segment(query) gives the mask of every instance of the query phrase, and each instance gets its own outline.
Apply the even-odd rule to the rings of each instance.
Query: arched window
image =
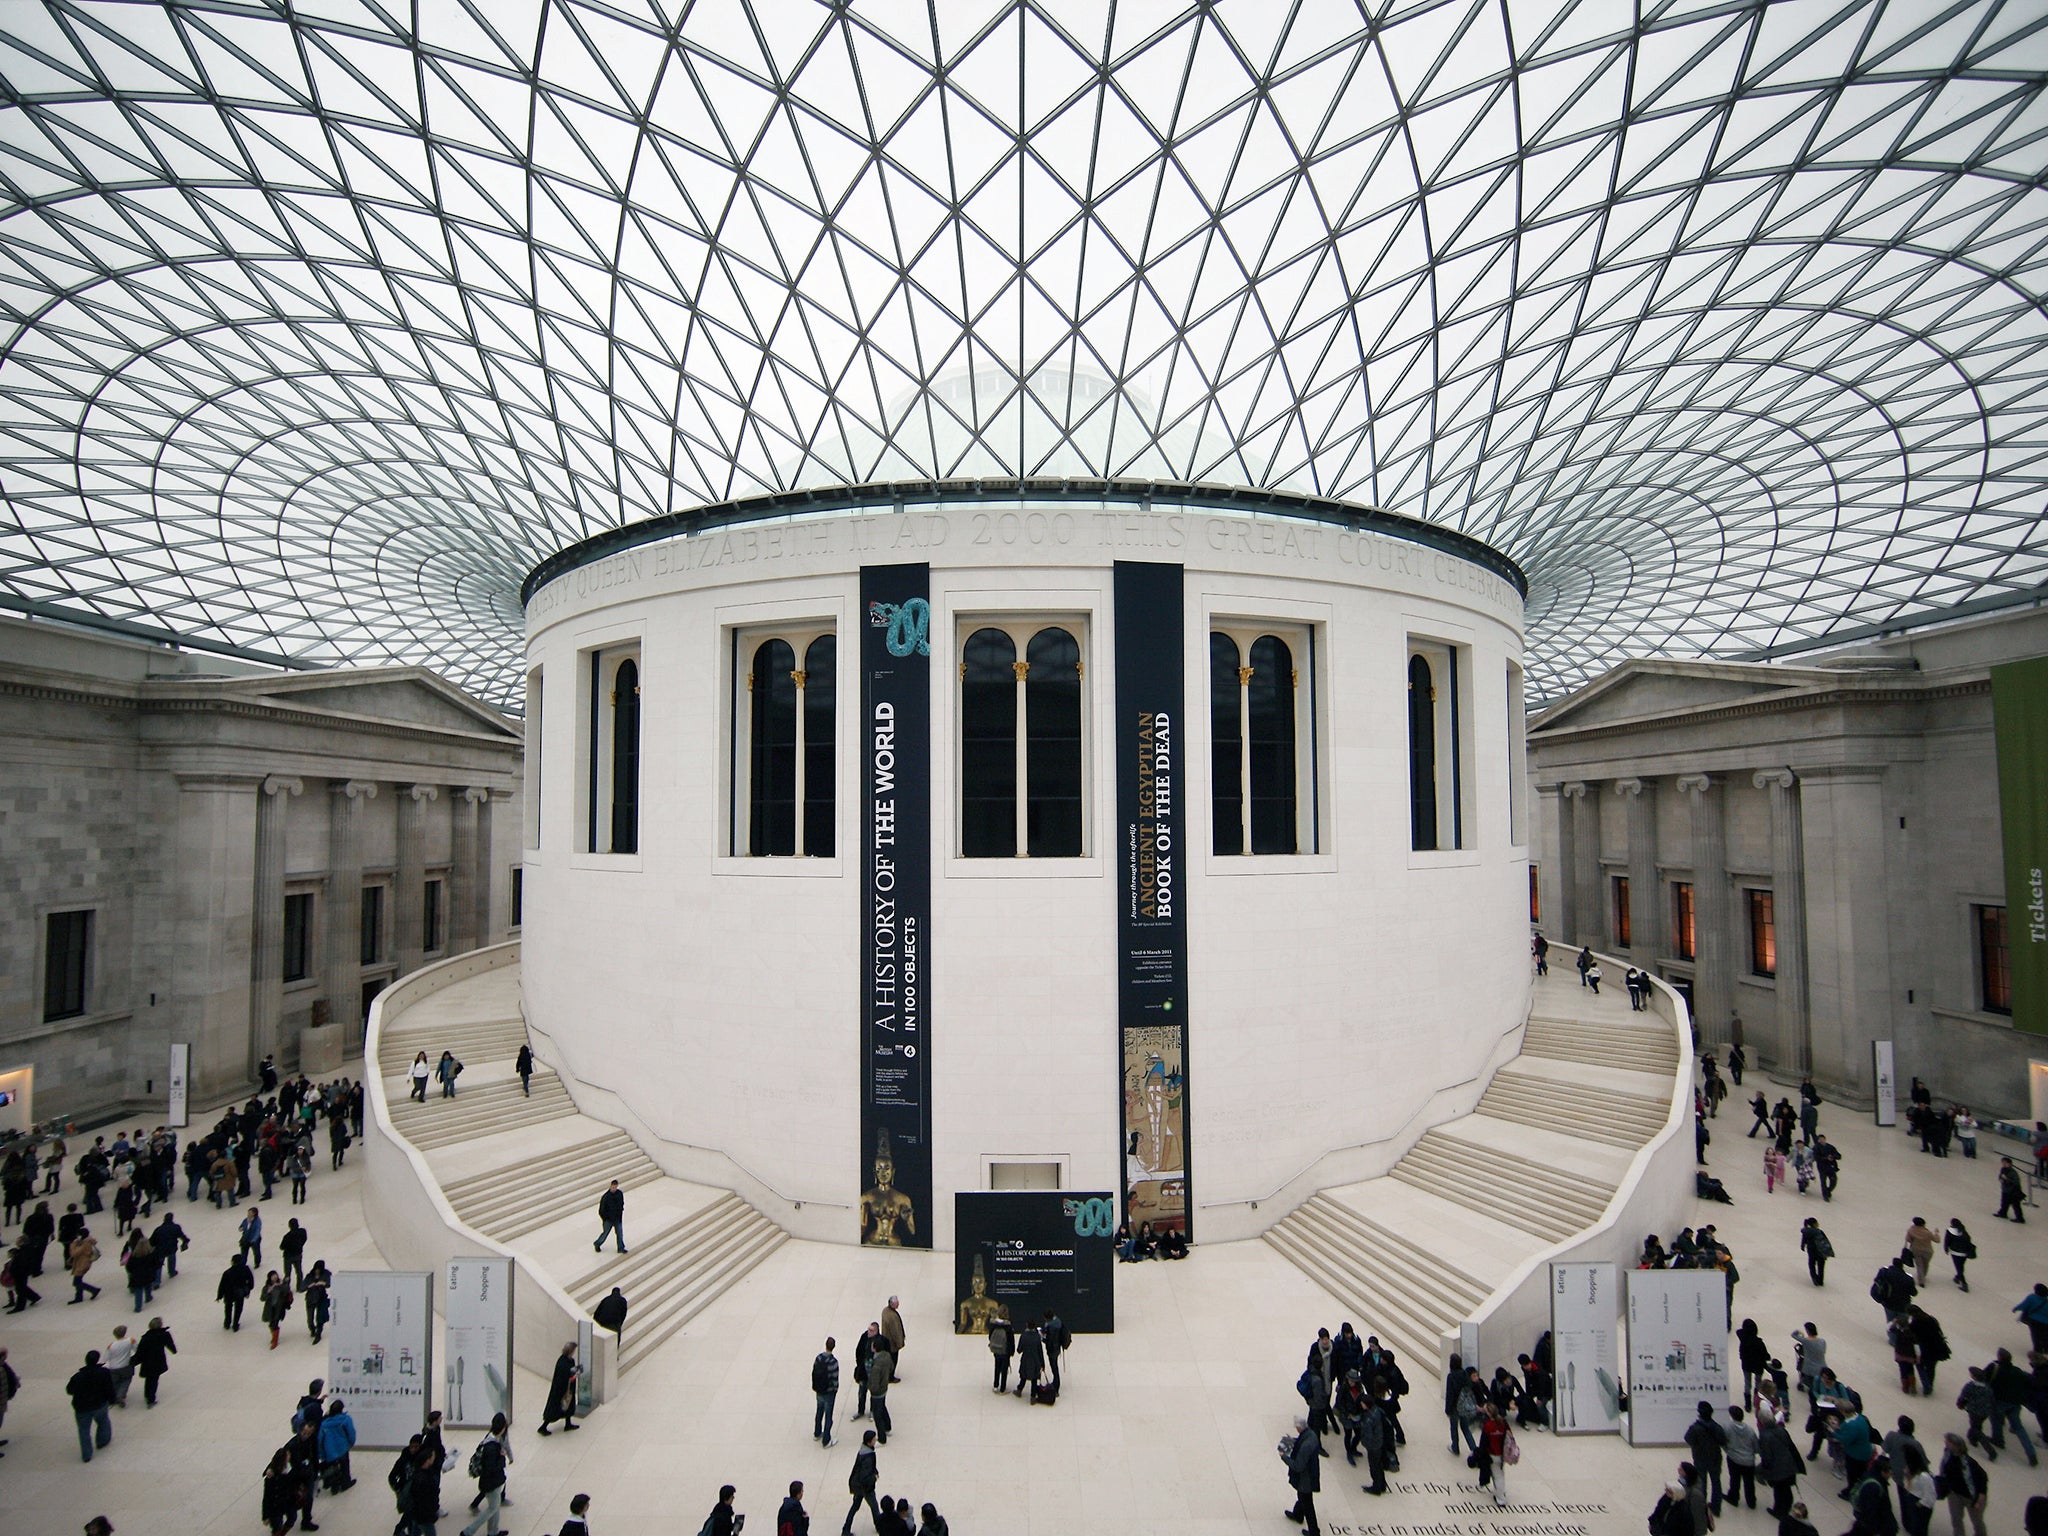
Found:
[[[1431,665],[1426,656],[1411,655],[1408,666],[1409,767],[1412,847],[1416,850],[1434,850],[1438,847],[1437,756],[1435,690]]]
[[[1218,620],[1210,635],[1210,698],[1212,850],[1220,856],[1290,854],[1317,850],[1313,687],[1305,688],[1305,665],[1313,656],[1313,631],[1304,628],[1280,633],[1254,622]]]
[[[970,858],[1083,856],[1086,844],[1084,660],[1078,624],[1052,624],[1028,620],[975,627],[961,646],[961,855]]]
[[[961,664],[962,780],[962,855],[969,858],[1010,857],[1016,855],[1017,727],[1016,646],[1011,637],[1001,629],[983,628],[971,633],[963,647]]]
[[[751,710],[748,854],[755,856],[789,856],[795,852],[795,794],[797,754],[797,697],[794,651],[787,641],[775,637],[756,646],[751,662],[748,690]]]
[[[611,703],[613,709],[610,820],[612,853],[637,853],[640,749],[640,692],[637,663],[630,658],[621,662],[615,672]]]
[[[751,857],[831,857],[835,846],[836,637],[813,626],[782,626],[770,633],[740,633],[734,646],[735,695],[733,852]]]

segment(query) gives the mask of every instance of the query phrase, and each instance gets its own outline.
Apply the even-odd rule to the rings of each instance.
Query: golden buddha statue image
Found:
[[[860,1205],[862,1240],[863,1245],[904,1246],[904,1236],[898,1232],[899,1223],[903,1232],[915,1237],[915,1215],[910,1197],[894,1187],[895,1168],[889,1132],[884,1127],[879,1133],[874,1162],[874,1185],[862,1194]]]
[[[983,1257],[978,1253],[974,1258],[970,1280],[970,1295],[959,1303],[956,1319],[956,1333],[986,1335],[992,1319],[1008,1320],[1007,1306],[986,1295],[986,1277]]]

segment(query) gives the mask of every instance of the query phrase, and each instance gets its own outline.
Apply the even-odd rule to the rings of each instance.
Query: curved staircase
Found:
[[[1501,1067],[1471,1113],[1427,1131],[1385,1176],[1314,1194],[1264,1234],[1265,1240],[1351,1309],[1353,1325],[1431,1371],[1437,1368],[1446,1342],[1526,1260],[1602,1220],[1636,1153],[1665,1128],[1682,1059],[1675,1027],[1658,1012],[1631,1012],[1624,994],[1594,996],[1564,967],[1538,982],[1520,1054]]]
[[[519,1015],[516,963],[450,985],[385,1019],[377,1046],[393,1130],[418,1150],[460,1222],[549,1273],[585,1312],[617,1285],[630,1302],[618,1356],[621,1372],[644,1359],[788,1239],[783,1232],[733,1193],[668,1177],[624,1130],[580,1114],[557,1073],[537,1064],[529,1097],[511,1068],[527,1032]],[[591,1252],[597,1199],[613,1179],[627,1192],[627,1254]],[[453,1099],[443,1099],[436,1081],[423,1102],[411,1101],[408,1068],[420,1049],[434,1062],[448,1049],[466,1064]]]

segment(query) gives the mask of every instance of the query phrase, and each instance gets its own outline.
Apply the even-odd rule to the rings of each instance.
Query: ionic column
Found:
[[[1773,906],[1776,953],[1775,993],[1778,1018],[1777,1070],[1788,1076],[1805,1077],[1812,1072],[1812,1048],[1807,982],[1803,834],[1798,778],[1788,767],[1758,771],[1753,777],[1754,786],[1770,790]]]
[[[472,787],[451,795],[452,828],[450,868],[448,882],[447,955],[451,957],[474,948],[476,927],[477,822],[479,797],[487,798],[488,792]]]
[[[400,785],[397,806],[397,834],[394,909],[395,947],[399,976],[406,975],[423,964],[425,803],[437,799],[440,790],[433,784]]]
[[[302,779],[272,775],[262,782],[256,801],[254,862],[253,873],[249,1055],[249,1076],[255,1077],[262,1058],[278,1053],[283,990],[282,975],[287,799],[302,793]]]
[[[1657,856],[1656,781],[1630,778],[1615,781],[1615,792],[1622,797],[1626,808],[1631,952],[1638,962],[1647,970],[1662,951],[1662,929]]]
[[[1674,787],[1690,801],[1695,939],[1694,1011],[1703,1044],[1721,1049],[1733,1043],[1732,964],[1735,951],[1732,921],[1732,894],[1726,870],[1726,832],[1721,782],[1705,774],[1679,776]]]
[[[476,797],[476,841],[474,887],[475,896],[474,911],[473,947],[484,947],[493,942],[492,899],[494,882],[493,833],[493,800],[498,797],[489,789],[470,788],[464,794]]]
[[[1572,806],[1573,868],[1569,875],[1574,887],[1574,930],[1569,942],[1581,946],[1605,944],[1601,885],[1601,842],[1599,802],[1587,783],[1574,781],[1564,784],[1562,792]]]
[[[362,1024],[360,989],[362,881],[361,823],[364,802],[376,796],[377,784],[363,780],[331,780],[329,784],[329,857],[327,913],[323,973],[329,1027],[338,1031],[329,1041],[329,1056],[337,1043],[345,1054],[357,1044]]]

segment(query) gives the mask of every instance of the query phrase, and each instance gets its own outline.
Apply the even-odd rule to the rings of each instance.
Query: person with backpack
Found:
[[[1800,1231],[1799,1243],[1806,1256],[1807,1267],[1811,1281],[1817,1287],[1823,1286],[1826,1266],[1834,1251],[1830,1240],[1815,1218],[1809,1217],[1804,1220]]]
[[[1062,1388],[1060,1358],[1072,1341],[1064,1322],[1053,1308],[1047,1308],[1041,1328],[1047,1361],[1050,1371],[1052,1389],[1056,1395]]]
[[[809,1517],[801,1502],[805,1485],[800,1480],[790,1482],[788,1494],[777,1510],[776,1536],[809,1536]],[[566,1525],[560,1536],[587,1536],[587,1532],[571,1533]]]
[[[873,1520],[879,1525],[881,1517],[876,1498],[878,1482],[877,1432],[871,1429],[863,1432],[862,1447],[857,1453],[849,1473],[848,1488],[851,1495],[851,1502],[840,1536],[851,1536],[853,1516],[865,1502]],[[878,1413],[880,1408],[880,1394],[876,1394]]]
[[[1988,1496],[1988,1475],[1983,1466],[1970,1456],[1963,1436],[1951,1432],[1944,1434],[1944,1451],[1938,1474],[1938,1489],[1948,1504],[1953,1532],[1962,1532],[1965,1514],[1969,1517],[1974,1536],[1987,1536],[1984,1517]]]
[[[824,1349],[814,1358],[811,1374],[811,1382],[815,1403],[813,1438],[827,1448],[833,1445],[831,1430],[840,1378],[840,1366],[835,1353],[837,1339],[827,1336]]]
[[[509,1421],[502,1412],[494,1415],[489,1432],[472,1451],[468,1463],[468,1472],[477,1482],[481,1509],[462,1529],[461,1536],[474,1536],[479,1527],[487,1527],[487,1536],[499,1536],[505,1486],[512,1455],[507,1439]]]
[[[1869,1462],[1865,1475],[1860,1478],[1852,1477],[1847,1491],[1852,1510],[1853,1522],[1848,1536],[1899,1536],[1900,1527],[1894,1510],[1889,1479],[1890,1468],[1887,1459],[1880,1454]]]
[[[700,1530],[697,1536],[736,1536],[744,1517],[735,1513],[736,1487],[728,1483],[720,1488],[717,1501]]]
[[[1902,1317],[1919,1289],[1904,1267],[1905,1254],[1893,1258],[1874,1275],[1869,1293],[1870,1298],[1882,1307],[1887,1325]]]
[[[993,1392],[1000,1394],[1007,1392],[1010,1365],[1014,1352],[1014,1330],[1006,1317],[998,1315],[990,1320],[987,1332],[988,1343],[993,1359]]]
[[[1932,1396],[1938,1364],[1950,1358],[1952,1352],[1940,1323],[1919,1305],[1908,1308],[1907,1318],[1915,1350],[1915,1364],[1920,1394]]]

